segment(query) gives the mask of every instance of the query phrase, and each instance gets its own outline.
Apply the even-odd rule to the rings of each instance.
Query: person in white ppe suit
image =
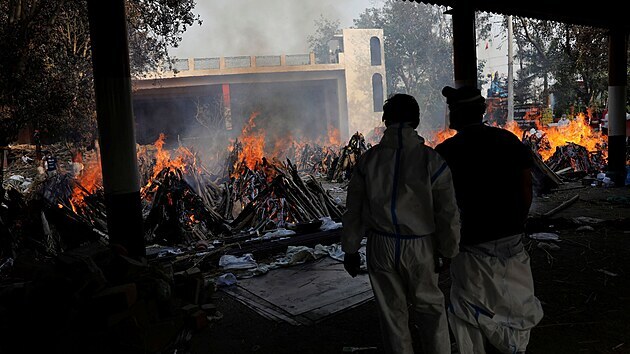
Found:
[[[353,278],[359,272],[361,259],[359,251],[363,237],[367,237],[366,262],[380,322],[385,352],[398,354],[413,353],[412,335],[409,326],[410,310],[415,312],[417,324],[420,329],[419,340],[425,354],[447,354],[451,352],[450,338],[443,293],[438,286],[439,269],[435,269],[438,257],[452,258],[458,253],[459,231],[459,217],[450,170],[444,160],[431,147],[424,145],[424,140],[415,130],[419,123],[419,106],[411,95],[397,94],[386,100],[382,110],[386,129],[380,142],[362,154],[358,161],[348,186],[346,205],[346,211],[343,216],[342,249],[345,253],[344,267]]]
[[[535,295],[529,256],[522,244],[526,221],[532,200],[532,151],[514,134],[501,128],[485,125],[483,121],[486,105],[479,88],[464,86],[456,89],[448,86],[441,91],[448,101],[450,128],[457,130],[457,134],[437,145],[435,149],[445,158],[452,172],[461,218],[461,230],[460,251],[450,264],[451,280],[450,300],[448,317],[460,354],[524,353],[528,344],[531,330],[544,317],[541,305]]]

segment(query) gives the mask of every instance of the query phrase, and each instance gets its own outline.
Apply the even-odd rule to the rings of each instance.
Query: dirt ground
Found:
[[[532,239],[525,241],[532,260],[536,294],[542,303],[545,315],[540,324],[533,329],[527,354],[630,353],[630,248],[630,187],[611,188],[583,186],[581,182],[572,182],[545,196],[536,197],[530,213],[528,234],[552,233],[559,236],[559,241],[542,243]],[[311,326],[295,326],[268,320],[219,290],[215,303],[223,316],[191,339],[191,353],[331,353],[352,352],[379,353],[382,347],[378,322],[373,301],[339,313]],[[567,207],[548,216],[542,216],[576,195],[580,196]],[[441,287],[448,293],[449,279],[446,272],[441,275]],[[368,348],[361,351],[356,348]]]
[[[577,181],[566,184],[549,194],[535,198],[530,214],[528,234],[552,233],[558,236],[559,241],[541,242],[528,238],[526,244],[532,260],[536,294],[542,303],[545,314],[540,324],[532,330],[528,354],[630,353],[630,239],[630,187],[607,188],[600,186],[593,187]],[[382,348],[379,325],[373,300],[341,312],[311,326],[296,326],[286,323],[269,320],[219,290],[214,301],[222,317],[211,322],[209,326],[194,335],[189,342],[188,353],[267,353],[272,354],[295,353],[326,353],[357,352],[357,348],[375,348],[358,352],[380,353]],[[345,193],[338,183],[324,186],[343,201]],[[448,272],[441,273],[441,287],[447,294],[450,283]],[[548,216],[543,215],[571,199],[571,205]]]

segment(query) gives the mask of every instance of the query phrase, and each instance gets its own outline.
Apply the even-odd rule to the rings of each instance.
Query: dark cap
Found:
[[[477,103],[482,104],[486,102],[483,96],[481,96],[481,91],[475,87],[469,86],[463,86],[457,89],[449,86],[445,86],[442,90],[442,95],[447,98],[447,104],[451,105],[454,104],[473,104]]]

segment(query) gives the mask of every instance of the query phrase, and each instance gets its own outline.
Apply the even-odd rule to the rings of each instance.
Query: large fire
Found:
[[[271,136],[255,121],[260,117],[260,112],[253,112],[242,129],[239,138],[234,140],[228,148],[229,153],[238,148],[238,157],[235,163],[233,177],[237,177],[238,173],[244,167],[253,170],[261,166],[264,158],[270,161],[282,161],[288,158],[294,162],[303,158],[300,155],[309,146],[331,147],[338,148],[342,145],[339,130],[329,123],[326,134],[314,140],[308,139],[302,136],[304,132],[286,132],[281,135]]]
[[[69,200],[72,208],[76,213],[76,206],[84,206],[85,204],[84,198],[89,195],[93,194],[102,184],[102,175],[100,161],[92,161],[85,166],[85,167],[77,178],[73,188],[72,195]]]
[[[155,156],[155,166],[154,164],[152,179],[156,177],[164,168],[168,168],[172,170],[179,169],[184,169],[187,165],[185,160],[189,155],[190,151],[186,149],[181,148],[177,150],[178,154],[175,158],[172,158],[169,150],[164,149],[165,139],[166,137],[164,133],[160,133],[159,138],[155,141],[154,145],[157,149]]]
[[[318,163],[308,159],[309,155],[331,157],[330,153],[317,155],[317,152],[342,149],[339,130],[330,124],[326,133],[311,141],[301,136],[299,131],[295,135],[291,133],[279,134],[275,137],[268,135],[256,120],[260,116],[259,112],[253,112],[242,129],[238,138],[231,142],[227,149],[234,155],[229,165],[233,165],[229,176],[238,179],[245,176],[248,171],[261,171],[268,183],[279,173],[274,167],[286,160],[305,168],[316,167]],[[516,121],[511,121],[500,127],[511,132],[520,139],[529,143],[534,139],[535,144],[527,144],[539,154],[543,161],[548,162],[558,147],[562,147],[570,143],[584,147],[589,152],[600,152],[599,156],[606,158],[607,137],[590,126],[583,113],[571,120],[564,119],[550,126],[540,124],[540,119],[529,120],[537,127],[530,130],[521,128]],[[200,171],[195,154],[184,146],[170,152],[165,146],[166,136],[162,132],[153,145],[142,146],[138,152],[139,165],[149,167],[143,181],[144,185],[141,190],[143,197],[163,170],[189,172],[191,168]],[[102,175],[99,161],[91,161],[77,178],[70,201],[72,209],[85,205],[84,198],[96,192],[102,185]],[[426,134],[426,144],[433,147],[456,134],[455,130],[445,129]]]
[[[607,143],[607,136],[603,135],[600,131],[596,131],[589,125],[585,115],[581,112],[575,119],[564,121],[556,125],[550,126],[541,125],[538,119],[534,120],[537,127],[533,129],[544,139],[544,143],[539,146],[537,150],[543,161],[547,161],[553,155],[557,148],[565,145],[569,143],[573,143],[582,146],[591,152],[597,151],[601,151],[604,158],[608,157],[604,147]],[[444,130],[431,133],[427,138],[427,144],[433,147],[452,136],[457,132],[448,128]],[[493,125],[509,131],[516,135],[519,139],[523,139],[529,132],[522,129],[515,120],[509,122],[504,126]]]
[[[243,128],[241,132],[240,141],[242,145],[242,149],[239,153],[238,158],[238,162],[244,162],[249,169],[254,169],[257,163],[261,162],[264,156],[265,144],[265,131],[261,128],[256,128],[255,118],[261,113],[259,112],[253,112],[250,116],[248,121]]]
[[[336,128],[331,124],[329,124],[328,127],[327,137],[327,141],[325,141],[320,145],[327,146],[340,146],[341,144],[341,140],[339,130]]]
[[[556,147],[563,146],[570,142],[584,147],[589,151],[594,151],[603,150],[604,158],[607,158],[606,149],[602,149],[607,143],[607,137],[600,132],[595,132],[587,123],[584,114],[580,113],[575,119],[571,120],[566,124],[549,127],[543,127],[539,126],[538,129],[544,132],[546,139],[549,143],[549,147],[538,151],[544,161],[550,158],[556,150]]]

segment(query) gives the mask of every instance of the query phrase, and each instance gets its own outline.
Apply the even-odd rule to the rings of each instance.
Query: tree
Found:
[[[340,32],[340,21],[327,19],[322,15],[320,15],[319,19],[315,20],[315,33],[307,37],[307,40],[312,51],[314,52],[317,63],[329,63],[329,53],[330,49],[329,42],[333,39],[334,35]]]
[[[0,92],[0,147],[13,141],[20,127],[31,126],[45,132],[44,137],[49,142],[63,140],[68,140],[76,143],[85,142],[94,138],[96,128],[87,3],[83,0],[10,0],[0,2]],[[194,0],[128,0],[126,4],[127,10],[131,69],[134,75],[141,75],[155,68],[162,62],[170,62],[167,49],[176,46],[187,27],[201,20],[192,12],[195,5]]]
[[[556,115],[571,113],[572,106],[582,108],[589,107],[599,109],[605,105],[607,89],[607,48],[607,34],[603,29],[522,18],[517,18],[514,22],[514,35],[517,45],[517,53],[520,67],[515,86],[515,101],[522,103],[532,102],[550,106],[550,93],[554,95]]]

